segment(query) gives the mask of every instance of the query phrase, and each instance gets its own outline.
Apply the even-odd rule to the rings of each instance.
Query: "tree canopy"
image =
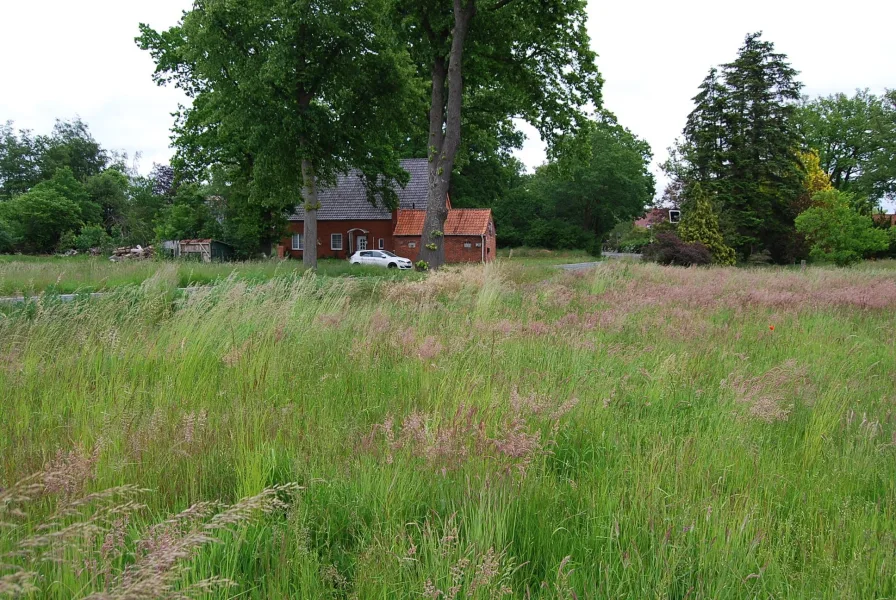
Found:
[[[786,55],[775,52],[773,43],[763,40],[759,32],[747,36],[735,60],[709,72],[694,100],[695,106],[687,121],[683,139],[674,150],[666,169],[674,177],[686,183],[699,182],[707,192],[715,197],[725,241],[745,260],[752,254],[765,251],[776,261],[785,262],[793,258],[793,221],[796,215],[793,199],[801,192],[803,172],[797,152],[802,145],[795,118],[801,85],[796,79],[797,72],[788,64]]]
[[[896,90],[878,97],[867,90],[859,90],[851,97],[841,93],[804,101],[798,112],[800,132],[805,137],[805,145],[818,153],[820,165],[838,190],[854,193],[863,206],[863,212],[869,214],[885,199],[896,200]]]
[[[430,163],[430,189],[424,226],[421,259],[433,268],[445,262],[441,231],[446,218],[445,197],[449,190],[465,125],[493,142],[513,129],[512,118],[517,117],[530,121],[549,144],[584,121],[587,107],[599,106],[601,81],[586,29],[585,1],[550,0],[536,4],[514,0],[401,0],[395,6],[419,74],[429,80],[431,93],[426,148]]]
[[[390,0],[373,0],[362,3],[340,0],[323,5],[309,0],[202,0],[177,25],[162,33],[142,24],[138,45],[149,51],[157,64],[156,79],[160,84],[173,83],[194,99],[191,107],[182,111],[174,133],[181,164],[206,168],[218,163],[237,167],[249,182],[248,190],[253,202],[267,207],[272,217],[296,205],[300,192],[304,198],[306,237],[316,238],[317,185],[333,181],[336,174],[352,167],[362,170],[373,200],[394,203],[393,181],[405,182],[406,175],[398,165],[398,140],[407,131],[402,122],[414,98],[409,59],[393,33]],[[308,244],[304,256],[307,265],[316,266],[316,244]]]

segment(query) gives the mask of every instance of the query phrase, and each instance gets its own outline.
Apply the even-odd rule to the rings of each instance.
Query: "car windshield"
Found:
[[[388,251],[380,251],[384,254],[389,257],[396,257],[398,256]]]

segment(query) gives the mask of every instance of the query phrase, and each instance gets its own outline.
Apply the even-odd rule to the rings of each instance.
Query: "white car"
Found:
[[[349,259],[351,264],[356,265],[370,265],[390,268],[409,269],[413,269],[413,265],[410,259],[400,257],[388,251],[382,250],[363,250],[355,253]]]

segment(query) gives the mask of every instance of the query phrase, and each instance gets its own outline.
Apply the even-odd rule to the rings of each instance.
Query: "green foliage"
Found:
[[[553,249],[586,249],[597,255],[604,236],[621,222],[629,222],[641,215],[654,193],[654,178],[649,169],[651,154],[649,146],[617,123],[613,116],[604,112],[597,121],[590,124],[576,135],[558,141],[556,151],[558,158],[532,175],[521,177],[519,185],[494,205],[496,224],[500,232],[499,243],[503,246],[538,246]]]
[[[92,136],[87,125],[79,117],[69,121],[57,120],[51,135],[37,137],[36,144],[39,156],[38,161],[42,179],[52,178],[59,169],[69,169],[77,181],[84,183],[89,177],[100,174],[109,162],[109,155]]]
[[[429,269],[429,265],[426,261],[422,260],[418,260],[415,264],[416,269],[419,271],[428,271]]]
[[[150,52],[157,65],[155,79],[160,84],[173,83],[192,98],[192,105],[179,115],[174,132],[178,166],[199,176],[212,164],[241,169],[240,177],[248,182],[249,200],[274,216],[291,209],[304,192],[306,202],[314,203],[313,186],[334,182],[336,174],[354,167],[361,170],[370,198],[393,206],[397,200],[392,184],[408,180],[398,163],[397,141],[406,135],[407,113],[423,91],[412,83],[412,65],[387,20],[391,7],[390,0],[371,0],[361,4],[348,0],[320,4],[287,0],[213,0],[195,5],[176,26],[160,33],[142,24],[138,45]],[[303,257],[310,264],[316,262],[316,246],[310,245]],[[272,230],[272,221],[262,225]]]
[[[736,261],[735,251],[725,243],[719,227],[718,220],[709,197],[703,190],[699,183],[695,182],[686,192],[686,201],[683,207],[683,215],[677,231],[681,240],[685,242],[698,242],[704,245],[711,253],[715,264],[724,265],[734,265]]]
[[[53,251],[65,233],[76,230],[80,227],[81,210],[77,204],[49,186],[41,187],[37,186],[32,191],[19,195],[8,201],[0,203],[0,221],[5,221],[13,239],[17,240],[25,252],[46,253]]]
[[[617,252],[630,253],[641,253],[644,248],[651,243],[652,239],[651,230],[643,227],[638,227],[631,221],[622,221],[608,233],[605,239],[605,246]]]
[[[437,245],[434,243],[429,243],[431,244],[426,244],[426,246],[424,246],[430,250],[435,250],[437,249]]]
[[[113,243],[112,239],[108,234],[103,226],[97,225],[88,225],[83,227],[78,235],[74,236],[72,245],[78,250],[83,252],[91,249],[98,248],[105,250],[111,247]]]
[[[155,231],[157,240],[175,240],[199,238],[210,238],[221,239],[222,235],[220,212],[221,207],[216,205],[213,201],[214,197],[208,197],[200,187],[194,184],[180,186],[172,204],[164,206],[159,212],[156,222]]]
[[[813,199],[814,206],[800,214],[796,220],[796,229],[805,236],[810,246],[810,255],[815,261],[830,262],[843,266],[855,263],[874,253],[886,250],[889,244],[887,232],[875,227],[871,217],[861,214],[854,209],[851,194],[834,190],[818,193]]]
[[[17,239],[12,226],[0,216],[0,254],[9,253],[13,252],[17,244]],[[4,212],[2,208],[0,208],[0,215]]]
[[[21,130],[15,133],[12,121],[8,121],[0,127],[0,201],[10,198],[15,195],[26,192],[40,180],[38,164],[39,152],[35,141],[28,130]]]
[[[72,170],[68,167],[61,167],[55,171],[50,179],[46,179],[35,186],[31,191],[51,191],[72,202],[79,207],[80,221],[87,224],[102,224],[102,208],[96,203],[92,201],[86,187],[76,179]],[[80,223],[73,221],[68,229],[73,231],[79,229]]]
[[[788,64],[786,55],[774,52],[774,44],[762,40],[759,32],[747,36],[735,60],[722,66],[721,72],[713,68],[703,82],[684,131],[684,141],[677,144],[664,169],[674,178],[687,185],[697,181],[715,198],[725,242],[746,260],[750,254],[768,251],[776,262],[790,262],[794,257],[793,232],[794,204],[802,189],[802,168],[797,154],[801,141],[795,118],[801,85],[796,79],[797,72]]]
[[[861,90],[851,97],[841,93],[804,102],[798,112],[800,129],[808,147],[818,150],[822,167],[838,190],[854,193],[857,199],[868,199],[861,205],[861,212],[868,214],[884,200],[896,198],[896,104],[893,100],[894,91],[879,97],[866,90]]]
[[[122,226],[125,220],[125,213],[130,185],[129,179],[126,175],[114,168],[110,168],[97,175],[90,177],[86,182],[85,187],[91,201],[101,208],[102,218],[102,224],[109,229],[115,225]]]

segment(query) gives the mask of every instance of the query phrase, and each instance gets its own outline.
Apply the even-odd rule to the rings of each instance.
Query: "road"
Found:
[[[593,268],[603,263],[600,262],[587,262],[585,263],[581,263],[558,265],[563,269],[570,271],[575,271]],[[602,254],[603,257],[613,259],[641,260],[642,256],[641,254],[627,253],[619,253],[607,252]]]

